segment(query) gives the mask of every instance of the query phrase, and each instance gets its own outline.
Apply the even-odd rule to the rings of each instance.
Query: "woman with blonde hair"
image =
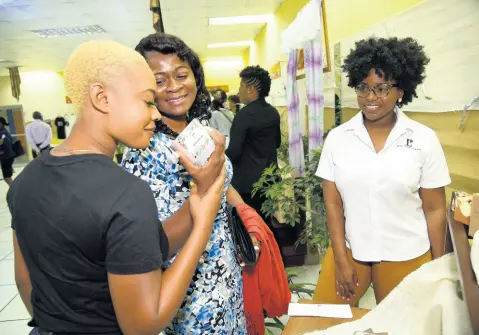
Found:
[[[28,165],[12,184],[7,196],[8,204],[12,217],[15,271],[15,279],[21,298],[32,318],[29,325],[35,328],[32,334],[106,334],[110,335],[133,334],[157,335],[163,330],[180,308],[198,262],[211,235],[214,221],[220,202],[220,194],[225,179],[224,164],[224,139],[216,133],[212,134],[218,145],[205,171],[194,167],[180,156],[196,183],[192,186],[188,209],[162,222],[158,220],[155,202],[147,183],[127,173],[116,165],[112,159],[119,142],[134,148],[143,148],[147,146],[155,128],[155,122],[160,116],[154,105],[155,79],[143,58],[131,49],[111,41],[90,41],[78,47],[69,60],[64,73],[65,87],[77,110],[78,118],[69,137],[60,145],[43,153]],[[162,265],[182,247],[181,251],[169,269],[163,272]],[[188,234],[178,228],[188,226]]]

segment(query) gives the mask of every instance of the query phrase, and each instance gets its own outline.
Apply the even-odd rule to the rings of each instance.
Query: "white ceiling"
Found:
[[[0,63],[0,75],[8,74],[5,66],[21,65],[20,71],[51,70],[62,71],[70,54],[79,43],[92,39],[111,39],[133,47],[137,44],[141,38],[153,32],[152,23],[152,16],[149,10],[149,0],[0,0],[0,57],[13,63]],[[215,17],[273,13],[283,0],[161,0],[165,31],[177,35],[182,38],[203,57],[215,57],[237,55],[245,48],[207,49],[207,44],[214,43],[247,40],[253,40],[263,25],[254,24],[231,26],[208,26],[208,17]],[[106,30],[106,34],[49,38],[43,38],[33,34],[30,30],[92,25],[97,24]]]
[[[134,0],[0,0],[0,59],[12,61],[17,65],[22,66],[21,71],[48,70],[62,71],[70,54],[79,43],[92,39],[113,39],[133,47],[144,36],[152,32],[152,19],[148,1]],[[108,33],[95,35],[48,38],[42,38],[34,34],[29,30],[81,26],[100,24]],[[3,70],[0,74],[5,74],[4,64],[0,64]]]
[[[273,14],[284,0],[161,0],[161,6],[164,19],[164,27],[166,32],[174,34],[184,39],[186,43],[204,58],[209,57],[216,57],[238,55],[246,48],[242,47],[219,49],[207,49],[207,45],[211,43],[221,43],[225,42],[253,40],[265,24],[254,24],[219,26],[209,26],[208,22],[208,18],[213,17],[225,17],[251,15]]]

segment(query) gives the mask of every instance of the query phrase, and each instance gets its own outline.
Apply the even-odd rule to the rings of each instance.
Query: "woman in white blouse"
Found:
[[[343,69],[348,75],[349,81],[348,85],[356,90],[360,112],[348,122],[332,130],[326,139],[317,173],[323,180],[324,195],[331,245],[326,254],[314,296],[315,300],[325,303],[349,303],[354,306],[372,283],[378,304],[403,278],[426,262],[443,255],[445,232],[445,186],[450,183],[450,177],[442,148],[434,131],[421,124],[409,119],[399,108],[416,98],[416,89],[425,79],[425,67],[429,61],[421,46],[413,38],[371,38],[358,42],[345,61]]]

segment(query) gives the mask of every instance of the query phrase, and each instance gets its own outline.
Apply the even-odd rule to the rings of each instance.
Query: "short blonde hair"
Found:
[[[98,82],[106,84],[110,76],[116,73],[119,67],[129,67],[142,63],[147,66],[146,62],[142,56],[137,52],[119,43],[112,41],[108,41],[95,40],[81,44],[72,54],[69,59],[64,72],[64,83],[67,96],[70,98],[75,107],[75,110],[78,114],[82,109],[90,84]]]

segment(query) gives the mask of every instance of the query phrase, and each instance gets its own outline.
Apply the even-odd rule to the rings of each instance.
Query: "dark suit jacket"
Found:
[[[281,144],[280,121],[280,117],[277,110],[263,99],[260,99],[250,103],[238,112],[235,117],[232,124],[230,136],[230,142],[226,154],[232,162],[234,170],[232,185],[239,193],[249,193],[253,190],[253,185],[261,176],[264,169],[272,164],[277,164],[277,150]]]

